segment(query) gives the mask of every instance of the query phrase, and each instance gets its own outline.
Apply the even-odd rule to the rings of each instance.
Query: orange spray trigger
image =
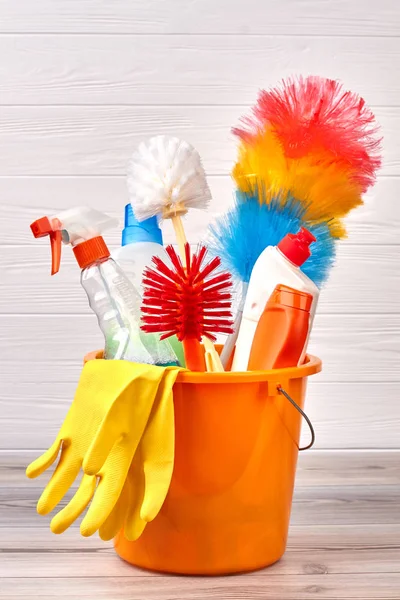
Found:
[[[31,224],[31,229],[34,236],[36,238],[44,237],[48,235],[50,238],[52,261],[52,265],[51,274],[54,275],[59,271],[61,259],[62,237],[61,229],[55,229],[48,217],[42,217]],[[62,224],[56,219],[56,226],[60,226]]]

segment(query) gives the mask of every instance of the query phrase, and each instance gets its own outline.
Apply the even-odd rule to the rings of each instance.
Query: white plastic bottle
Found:
[[[139,223],[134,215],[131,204],[125,205],[125,223],[122,235],[122,246],[112,253],[113,257],[121,267],[131,282],[141,294],[142,290],[142,282],[143,272],[146,267],[152,266],[151,261],[153,256],[157,256],[169,265],[170,261],[163,245],[161,230],[158,225],[157,217],[153,217]]]
[[[87,207],[79,207],[58,214],[50,218],[44,217],[32,223],[31,228],[35,237],[50,236],[52,256],[52,274],[57,273],[60,267],[61,251],[61,242],[71,245],[81,270],[81,283],[87,295],[90,307],[97,316],[98,322],[105,339],[104,355],[106,359],[121,359],[150,364],[167,365],[177,365],[177,359],[169,343],[160,342],[155,335],[144,334],[140,329],[140,309],[141,299],[139,294],[120,267],[115,263],[101,234],[104,230],[116,225],[117,221],[98,211]]]
[[[257,325],[269,298],[276,286],[280,284],[311,294],[313,298],[310,314],[309,333],[311,330],[319,295],[319,288],[300,270],[300,266],[312,255],[309,246],[317,240],[307,229],[303,228],[296,234],[289,234],[276,246],[269,246],[261,253],[254,266],[252,271],[248,289],[232,367],[232,371],[247,371],[250,353]],[[299,363],[303,362],[307,343]]]

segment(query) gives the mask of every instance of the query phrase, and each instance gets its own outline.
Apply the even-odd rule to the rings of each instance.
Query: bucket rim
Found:
[[[176,380],[177,383],[207,384],[224,383],[222,384],[239,383],[273,382],[286,381],[293,379],[304,378],[322,371],[322,362],[318,357],[311,355],[306,355],[306,362],[301,366],[261,371],[256,371],[236,372],[228,371],[220,373],[215,373],[187,371],[180,372]]]
[[[186,370],[180,372],[175,383],[196,384],[215,384],[219,383],[223,384],[240,383],[272,382],[276,383],[293,379],[304,378],[319,373],[322,369],[322,363],[321,359],[313,355],[307,354],[304,364],[299,366],[261,371],[256,371],[236,372],[228,371],[220,373],[198,372]],[[103,356],[103,350],[98,350],[86,354],[84,358],[84,362],[95,359],[101,359]]]

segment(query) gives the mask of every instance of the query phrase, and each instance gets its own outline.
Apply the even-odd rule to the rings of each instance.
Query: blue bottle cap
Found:
[[[162,233],[158,223],[157,217],[155,216],[141,222],[137,221],[134,215],[131,204],[127,204],[125,207],[125,219],[124,228],[122,232],[122,246],[124,246],[132,243],[145,242],[151,242],[163,245]]]

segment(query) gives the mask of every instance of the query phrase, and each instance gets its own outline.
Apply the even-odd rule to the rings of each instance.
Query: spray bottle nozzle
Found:
[[[76,256],[81,258],[86,264],[91,256],[94,260],[98,254],[101,257],[105,257],[104,242],[92,242],[93,239],[98,239],[102,231],[118,225],[118,221],[101,212],[91,208],[83,206],[66,210],[50,218],[46,216],[39,219],[31,224],[31,229],[35,238],[50,236],[52,259],[52,275],[58,272],[60,267],[62,243],[71,245],[76,251],[78,246],[84,244]],[[93,254],[96,250],[97,254]]]
[[[53,228],[50,221],[47,217],[42,217],[31,224],[31,229],[35,238],[45,237],[43,236],[49,235],[53,232]]]
[[[50,238],[52,261],[51,275],[55,274],[59,271],[61,259],[62,238],[61,225],[60,221],[56,219],[51,220],[47,217],[42,217],[31,224],[31,229],[35,238],[40,238],[48,235]]]

